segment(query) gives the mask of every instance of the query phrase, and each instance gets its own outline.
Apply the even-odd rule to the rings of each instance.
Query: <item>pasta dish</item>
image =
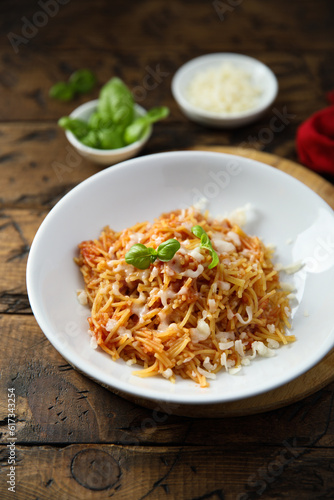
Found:
[[[85,241],[79,244],[79,256],[76,261],[80,268],[85,284],[85,290],[78,292],[80,302],[88,302],[92,312],[88,320],[92,346],[101,348],[115,361],[121,357],[128,365],[142,365],[133,373],[141,377],[160,375],[174,383],[177,375],[206,387],[221,369],[234,374],[256,356],[272,356],[279,346],[295,340],[293,335],[288,334],[290,311],[288,293],[280,284],[279,275],[272,262],[273,250],[265,245],[258,237],[247,235],[240,226],[227,219],[217,219],[192,207],[160,215],[153,223],[142,222],[117,233],[106,226],[97,240]]]

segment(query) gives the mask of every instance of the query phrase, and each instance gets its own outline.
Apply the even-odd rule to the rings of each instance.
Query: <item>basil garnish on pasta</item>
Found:
[[[142,270],[146,269],[153,263],[158,259],[163,262],[167,262],[171,260],[180,247],[180,242],[175,239],[168,239],[168,240],[160,244],[157,249],[152,248],[139,243],[132,246],[125,256],[126,263],[130,264],[137,268]]]
[[[164,262],[168,262],[169,261],[174,257],[175,253],[179,250],[181,245],[179,241],[175,239],[168,239],[168,240],[160,244],[158,248],[157,249],[157,257],[160,261]]]
[[[193,234],[201,240],[200,247],[203,248],[207,249],[210,253],[212,259],[210,264],[209,264],[208,268],[211,269],[217,266],[219,262],[219,258],[218,255],[214,249],[213,250],[212,244],[205,230],[199,225],[194,225],[191,230]]]

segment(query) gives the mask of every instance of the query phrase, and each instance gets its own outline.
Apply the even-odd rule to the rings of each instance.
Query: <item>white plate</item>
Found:
[[[178,69],[173,78],[171,87],[173,95],[183,113],[191,120],[207,126],[223,128],[234,128],[244,126],[261,118],[271,106],[277,96],[278,90],[278,82],[276,77],[270,68],[257,59],[242,54],[234,53],[213,53],[201,56],[191,60],[186,63]],[[212,112],[197,107],[190,103],[187,96],[188,87],[194,76],[200,72],[216,67],[227,62],[232,64],[237,68],[242,70],[250,75],[252,84],[261,90],[261,94],[257,100],[257,104],[254,108],[241,112],[232,113]]]
[[[40,227],[32,244],[27,267],[27,288],[32,309],[40,326],[54,347],[73,365],[90,377],[110,387],[138,397],[180,404],[202,404],[224,402],[245,398],[273,389],[290,381],[309,369],[324,357],[334,345],[334,318],[333,295],[334,269],[334,217],[332,209],[311,190],[290,176],[264,164],[245,158],[223,154],[198,151],[162,153],[130,160],[92,176],[73,189],[53,208]],[[274,358],[258,358],[233,377],[222,370],[205,390],[189,380],[178,378],[175,385],[160,377],[142,379],[131,374],[134,368],[126,365],[122,360],[115,362],[103,351],[90,349],[87,320],[89,310],[77,302],[76,290],[84,287],[78,267],[73,262],[79,241],[96,238],[106,224],[118,231],[139,221],[150,220],[164,212],[189,206],[203,196],[209,199],[209,209],[213,215],[223,214],[248,203],[254,207],[253,215],[244,228],[248,232],[262,237],[265,244],[276,244],[276,261],[286,265],[301,260],[305,266],[293,275],[282,275],[281,280],[296,284],[298,302],[293,309],[292,333],[298,338],[296,342],[278,349]]]

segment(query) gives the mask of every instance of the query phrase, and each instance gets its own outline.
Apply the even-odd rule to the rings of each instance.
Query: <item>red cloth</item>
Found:
[[[327,96],[332,105],[315,113],[298,128],[296,139],[297,151],[300,162],[318,172],[334,174],[334,91],[330,91]]]

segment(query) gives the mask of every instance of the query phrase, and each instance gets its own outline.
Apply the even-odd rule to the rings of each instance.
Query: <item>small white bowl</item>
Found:
[[[105,166],[109,166],[131,158],[137,155],[151,136],[152,130],[152,125],[145,136],[139,140],[125,147],[116,149],[99,149],[90,147],[85,145],[78,140],[73,133],[69,131],[65,131],[66,136],[71,145],[76,149],[79,154],[95,163],[100,164]],[[80,119],[84,121],[88,121],[91,115],[97,109],[98,100],[93,100],[83,104],[74,110],[70,115],[70,117]],[[135,111],[138,116],[141,116],[145,114],[146,110],[137,104],[135,104]]]
[[[272,71],[260,61],[245,55],[232,53],[214,53],[195,58],[183,65],[179,69],[175,74],[172,81],[172,93],[182,112],[191,120],[199,123],[203,125],[221,128],[233,128],[240,127],[255,121],[261,117],[268,109],[276,98],[278,90],[278,84],[277,79]],[[190,83],[196,74],[205,70],[222,64],[228,62],[251,75],[252,84],[261,90],[256,107],[243,112],[233,113],[210,112],[195,106],[190,103],[187,97],[187,91]]]

